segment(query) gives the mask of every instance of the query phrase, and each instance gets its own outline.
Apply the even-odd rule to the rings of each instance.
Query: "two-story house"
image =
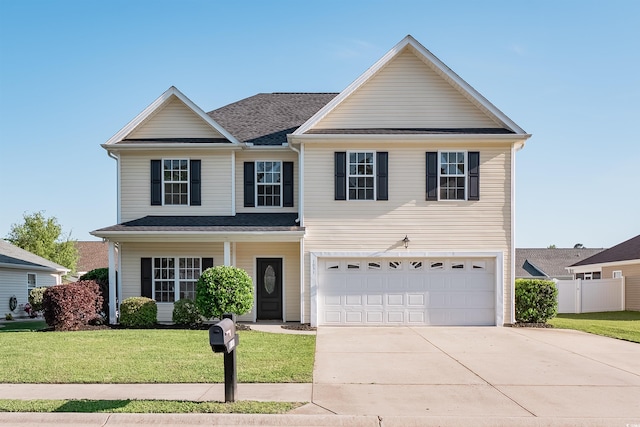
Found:
[[[157,300],[159,321],[170,321],[174,300],[193,297],[200,272],[213,265],[232,265],[245,269],[255,281],[255,308],[239,320],[254,321],[274,319],[324,325],[500,325],[513,322],[514,242],[514,186],[515,154],[530,136],[413,38],[408,35],[341,93],[262,93],[206,113],[173,86],[102,146],[117,163],[117,224],[91,233],[109,241],[111,289],[121,299],[143,295]]]

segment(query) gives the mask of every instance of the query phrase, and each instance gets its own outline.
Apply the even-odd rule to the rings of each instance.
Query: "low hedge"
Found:
[[[145,297],[131,297],[124,300],[120,306],[120,319],[119,321],[122,326],[134,328],[147,328],[152,327],[156,324],[157,318],[157,306],[155,300]]]
[[[515,283],[515,313],[516,321],[523,323],[545,323],[557,314],[558,298],[558,289],[553,281],[534,279],[517,279]]]

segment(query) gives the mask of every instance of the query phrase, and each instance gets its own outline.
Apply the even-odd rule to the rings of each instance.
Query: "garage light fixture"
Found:
[[[409,244],[410,240],[406,234],[403,240],[402,238],[403,245],[404,243],[404,248],[407,249]]]

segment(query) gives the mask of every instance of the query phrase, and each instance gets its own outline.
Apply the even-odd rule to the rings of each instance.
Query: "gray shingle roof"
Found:
[[[234,216],[148,216],[116,225],[96,230],[97,232],[118,231],[146,232],[171,231],[244,231],[248,232],[255,231],[304,231],[304,227],[299,227],[295,221],[298,217],[298,213],[239,213]]]
[[[0,263],[5,264],[11,264],[21,268],[32,267],[46,268],[54,271],[61,272],[70,271],[65,267],[20,248],[0,238]]]
[[[293,132],[335,97],[338,93],[261,93],[225,106],[207,113],[213,119],[240,141],[257,145],[280,145],[287,142],[286,135]]]
[[[640,234],[630,239],[581,261],[571,265],[576,266],[624,261],[633,260],[640,260]]]
[[[565,269],[579,260],[583,260],[603,251],[603,248],[590,249],[556,248],[552,249],[542,248],[516,248],[516,277],[520,278],[531,277],[543,277],[556,278],[565,277],[569,278],[572,275]]]

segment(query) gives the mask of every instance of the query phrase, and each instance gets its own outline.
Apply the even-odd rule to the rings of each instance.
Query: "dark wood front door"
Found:
[[[282,258],[257,258],[257,270],[258,274],[257,281],[257,320],[282,320]]]

